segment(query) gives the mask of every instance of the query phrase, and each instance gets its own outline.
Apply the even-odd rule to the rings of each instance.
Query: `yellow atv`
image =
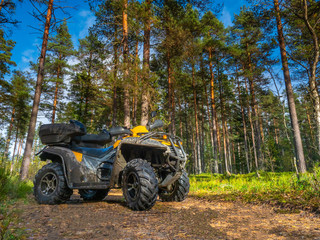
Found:
[[[37,201],[41,204],[56,204],[64,202],[70,198],[74,189],[78,189],[81,197],[85,200],[101,200],[105,198],[111,188],[122,188],[124,196],[129,207],[134,210],[149,210],[155,203],[158,195],[162,201],[182,201],[186,198],[189,191],[189,181],[185,168],[187,156],[182,146],[181,139],[166,133],[151,131],[163,126],[162,120],[157,120],[152,124],[146,126],[139,126],[129,129],[122,127],[115,127],[108,130],[104,130],[99,134],[87,134],[85,125],[72,119],[69,124],[50,124],[42,125],[39,133],[42,143],[48,145],[39,152],[42,161],[51,160],[49,164],[45,165],[36,175],[34,181],[34,194]],[[104,147],[107,143],[111,143],[114,136],[118,138],[112,146]]]

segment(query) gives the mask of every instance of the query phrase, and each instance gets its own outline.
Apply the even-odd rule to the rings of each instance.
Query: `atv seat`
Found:
[[[78,147],[98,148],[103,148],[103,146],[112,141],[112,138],[109,132],[105,131],[99,134],[88,134],[81,136],[77,136],[72,138],[72,145]]]

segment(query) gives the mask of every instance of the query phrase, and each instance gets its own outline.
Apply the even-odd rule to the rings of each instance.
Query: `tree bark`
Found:
[[[209,51],[209,60],[210,80],[210,85],[211,105],[211,110],[212,118],[211,116],[212,122],[212,129],[214,144],[214,149],[215,167],[215,171],[217,174],[219,170],[218,167],[218,160],[220,160],[220,141],[218,141],[217,119],[216,113],[215,98],[214,76],[213,70],[212,55],[212,49],[210,46]]]
[[[306,111],[308,123],[310,133],[311,139],[313,144],[315,144],[314,137],[313,129],[311,121],[311,113],[310,115],[309,110],[307,107]]]
[[[16,151],[16,147],[18,139],[18,129],[16,129],[16,133],[15,140],[14,148],[12,158],[10,170],[10,173],[12,173],[14,164],[15,153]]]
[[[193,96],[194,111],[195,125],[196,134],[195,143],[195,154],[197,155],[197,159],[196,157],[198,163],[197,165],[196,174],[198,174],[202,173],[202,169],[200,151],[199,126],[198,116],[197,99],[196,85],[195,81],[194,64],[192,64],[192,78]]]
[[[128,0],[123,0],[123,13],[122,11],[123,17],[123,49],[124,69],[125,67],[124,74],[124,126],[128,128],[130,128],[130,98],[129,87],[128,80],[129,82],[128,76],[129,78],[128,63],[129,48],[128,45],[128,29],[127,14]]]
[[[214,166],[213,165],[214,173],[219,173],[218,157],[216,153],[217,153],[217,146],[215,143],[213,133],[214,132],[213,127],[212,119],[213,119],[211,114],[209,110],[210,106],[209,99],[207,91],[207,89],[205,81],[203,80],[205,94],[207,105],[207,114],[209,123],[210,133],[210,139],[212,147],[212,154]],[[212,172],[212,167],[211,170]]]
[[[255,88],[254,83],[253,76],[249,76],[248,78],[249,82],[249,86],[251,98],[250,104],[251,102],[251,107],[253,115],[253,122],[255,138],[255,144],[257,149],[256,150],[258,162],[258,167],[257,171],[263,169],[264,162],[263,158],[263,154],[261,150],[262,143],[261,142],[261,135],[259,123],[259,119],[258,106],[256,101],[255,92]],[[247,42],[246,49],[248,58],[249,70],[252,75],[253,75],[252,63],[251,58],[251,54],[248,49],[248,44]]]
[[[312,38],[313,44],[313,60],[310,67],[309,80],[311,95],[313,102],[315,117],[316,122],[317,138],[317,143],[318,153],[320,156],[320,101],[316,77],[317,72],[316,74],[317,67],[319,60],[319,42],[317,33],[315,27],[311,26],[308,16],[308,9],[307,0],[303,0],[303,7],[303,19]]]
[[[118,28],[116,23],[114,28],[115,34],[115,41],[113,45],[114,57],[113,62],[114,66],[113,73],[114,77],[113,90],[113,107],[112,105],[113,113],[112,122],[112,126],[116,126],[117,124],[117,115],[118,99],[117,92],[118,86],[117,88],[117,83],[118,77],[117,79],[118,69],[118,45],[117,40]]]
[[[174,93],[172,75],[171,60],[169,51],[168,53],[167,51],[166,61],[167,59],[167,66],[168,84],[168,92],[169,118],[169,133],[174,134],[175,132],[175,115],[174,111],[175,111],[174,97]]]
[[[240,106],[241,108],[241,112],[243,128],[244,140],[245,154],[246,162],[248,173],[250,173],[250,169],[249,156],[248,142],[247,135],[247,131],[245,115],[242,101],[241,96],[240,82],[239,79],[237,79],[239,99]]]
[[[3,154],[3,158],[2,160],[4,164],[4,160],[7,160],[9,149],[10,144],[11,140],[11,135],[13,127],[13,125],[15,117],[15,109],[14,107],[12,111],[11,118],[9,128],[7,136],[6,144],[4,153]]]
[[[53,4],[53,0],[49,0],[48,8],[46,18],[45,28],[44,32],[42,45],[37,77],[34,99],[33,104],[30,121],[27,137],[21,169],[20,174],[20,179],[24,181],[27,177],[30,163],[30,159],[32,148],[35,132],[36,123],[40,100],[41,91],[44,74],[44,66],[46,54],[50,24],[52,14]]]
[[[225,170],[228,176],[229,175],[230,175],[228,160],[228,156],[227,141],[227,132],[225,118],[224,112],[225,114],[225,108],[223,92],[222,87],[221,78],[219,81],[220,105],[221,103],[221,114],[222,128],[223,144],[224,156]]]
[[[141,125],[147,125],[147,124],[149,120],[149,112],[150,98],[149,81],[150,75],[149,77],[150,66],[149,68],[150,56],[150,43],[151,21],[151,0],[146,0],[145,2],[146,6],[145,13],[146,11],[147,18],[145,22],[144,29],[144,41],[143,54],[144,86],[144,90],[142,91],[142,95],[141,116]]]
[[[306,172],[306,167],[302,143],[299,126],[294,99],[294,96],[290,76],[287,58],[286,53],[286,49],[282,25],[278,0],[274,0],[274,5],[276,17],[278,36],[279,45],[281,54],[281,58],[283,71],[285,83],[287,96],[289,108],[291,123],[293,131],[296,157],[297,158],[300,172],[302,173]]]
[[[137,118],[138,94],[138,68],[139,48],[139,42],[137,39],[135,49],[135,74],[134,81],[133,98],[133,102],[132,104],[133,108],[132,113],[133,111],[132,117],[133,121],[133,125],[134,127],[137,123]],[[138,34],[137,32],[136,34]]]
[[[252,120],[252,116],[250,108],[250,101],[248,91],[247,82],[245,82],[246,91],[247,99],[247,108],[249,121],[251,130],[252,144],[253,149],[254,153],[254,158],[256,171],[258,171],[259,168],[258,161],[257,153],[256,148],[254,128]]]

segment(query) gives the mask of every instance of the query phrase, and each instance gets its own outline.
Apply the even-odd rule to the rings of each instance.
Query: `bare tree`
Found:
[[[22,163],[20,174],[20,179],[23,180],[27,178],[29,168],[33,142],[35,134],[35,130],[38,112],[40,100],[41,93],[42,83],[44,76],[44,67],[47,47],[49,32],[51,19],[52,15],[53,5],[53,0],[49,0],[46,18],[41,51],[38,70],[37,79],[34,98],[29,127],[27,137],[23,158]]]

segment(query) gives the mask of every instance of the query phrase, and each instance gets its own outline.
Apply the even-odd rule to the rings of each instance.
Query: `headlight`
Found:
[[[183,155],[182,150],[177,148],[178,156],[182,156]]]

